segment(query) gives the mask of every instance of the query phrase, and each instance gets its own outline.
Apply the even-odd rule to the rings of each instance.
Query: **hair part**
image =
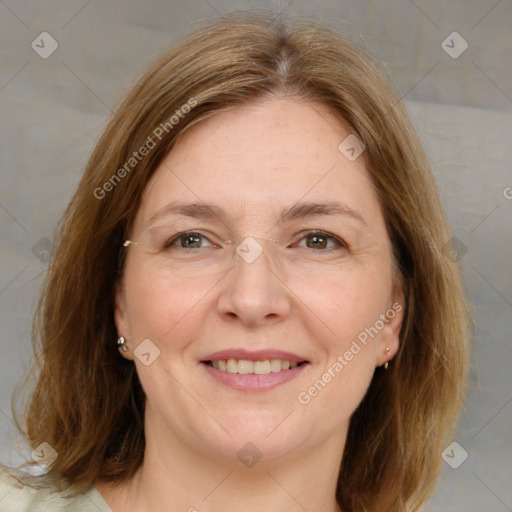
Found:
[[[463,398],[468,362],[468,318],[458,268],[442,251],[450,236],[434,179],[423,150],[398,95],[366,50],[315,21],[274,19],[269,15],[241,14],[207,23],[157,60],[120,103],[93,152],[76,191],[62,218],[57,239],[58,247],[49,268],[33,325],[33,338],[38,379],[20,425],[33,448],[46,440],[59,454],[50,471],[84,488],[99,480],[126,481],[139,469],[144,457],[144,395],[133,363],[118,356],[114,315],[115,288],[122,276],[124,261],[123,242],[139,208],[142,194],[154,170],[187,130],[216,112],[275,96],[293,96],[328,107],[365,145],[364,159],[380,202],[395,255],[397,273],[407,295],[399,351],[387,372],[377,369],[367,394],[352,417],[338,481],[337,500],[344,511],[416,511],[431,493],[441,462],[440,455],[454,431]],[[156,144],[122,179],[111,181],[112,188],[99,200],[97,190],[113,177],[164,123],[192,98],[197,102]]]

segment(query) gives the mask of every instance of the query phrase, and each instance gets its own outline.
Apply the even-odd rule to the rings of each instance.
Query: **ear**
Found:
[[[380,335],[377,357],[377,366],[380,366],[389,361],[391,361],[398,351],[400,344],[400,339],[399,337],[405,313],[405,296],[402,284],[398,283],[394,286],[394,290],[385,313],[385,325]]]
[[[119,353],[128,360],[133,360],[132,353],[130,346],[131,335],[129,327],[127,312],[127,305],[125,289],[122,280],[115,283],[115,296],[114,319],[115,324],[118,337],[123,336],[126,340],[125,346],[129,349],[125,352],[120,350]]]

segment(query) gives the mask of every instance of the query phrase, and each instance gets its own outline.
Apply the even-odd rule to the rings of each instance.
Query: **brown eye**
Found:
[[[167,242],[165,245],[166,248],[176,248],[193,249],[197,249],[202,248],[202,242],[207,240],[202,234],[195,232],[185,232],[177,235]]]
[[[306,243],[309,248],[321,249],[325,249],[327,247],[328,243],[328,239],[326,236],[317,234],[309,234],[306,238],[307,242]]]
[[[201,237],[200,237],[196,235],[185,235],[181,237],[180,236],[181,246],[181,247],[186,248],[197,248],[201,246]]]
[[[318,231],[314,231],[305,234],[302,240],[306,241],[305,242],[305,247],[312,249],[319,250],[332,249],[337,246],[343,248],[347,248],[347,244],[346,244],[333,235],[324,232]]]

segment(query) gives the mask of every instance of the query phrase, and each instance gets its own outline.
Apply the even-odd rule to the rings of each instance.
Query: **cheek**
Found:
[[[330,273],[327,277],[322,279],[321,285],[315,286],[315,281],[310,279],[304,279],[300,287],[301,292],[297,294],[305,306],[310,309],[311,327],[311,332],[324,333],[325,343],[330,350],[344,352],[351,343],[358,335],[374,325],[385,312],[387,307],[391,289],[391,271],[386,272],[381,268],[367,267],[352,268]]]
[[[330,411],[331,425],[335,426],[348,419],[364,397],[372,380],[375,368],[376,344],[383,326],[380,315],[385,314],[391,288],[391,274],[376,266],[357,269],[332,275],[322,292],[318,290],[309,293],[310,304],[315,304],[310,308],[318,315],[311,315],[311,332],[316,334],[317,343],[321,345],[326,356],[324,363],[311,376],[309,386],[298,399],[302,403],[310,401],[315,411]]]
[[[310,384],[298,397],[301,407],[311,408],[307,412],[311,417],[324,418],[322,426],[318,426],[320,430],[326,429],[333,432],[348,421],[363,399],[367,392],[373,377],[374,369],[357,356],[338,372],[330,363]]]
[[[162,341],[171,336],[174,331],[178,329],[183,319],[194,314],[200,305],[205,292],[205,283],[193,280],[186,282],[170,273],[162,273],[161,271],[152,269],[135,259],[131,262],[127,262],[125,276],[125,284],[128,319],[132,336],[141,339],[148,338]]]
[[[339,279],[333,279],[323,293],[310,294],[308,305],[315,314],[309,314],[310,322],[308,329],[318,349],[319,362],[309,376],[307,387],[300,390],[302,394],[297,397],[300,403],[311,408],[309,412],[314,416],[330,416],[326,424],[333,429],[349,419],[364,397],[370,385],[375,369],[377,341],[380,334],[370,330],[386,310],[386,302],[389,291],[382,280],[376,282],[378,276],[369,272],[362,276],[346,275]]]

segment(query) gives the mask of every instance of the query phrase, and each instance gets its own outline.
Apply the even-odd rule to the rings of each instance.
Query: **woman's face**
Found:
[[[124,335],[131,350],[122,355],[134,360],[147,399],[146,434],[216,460],[275,459],[288,460],[323,449],[342,451],[350,417],[365,395],[375,369],[396,354],[402,314],[403,294],[393,287],[392,252],[383,217],[364,162],[364,153],[356,159],[358,148],[347,141],[339,150],[340,143],[352,133],[323,106],[290,97],[268,100],[213,115],[188,131],[155,172],[146,189],[130,237],[123,280],[117,294],[115,319],[119,335]]]

